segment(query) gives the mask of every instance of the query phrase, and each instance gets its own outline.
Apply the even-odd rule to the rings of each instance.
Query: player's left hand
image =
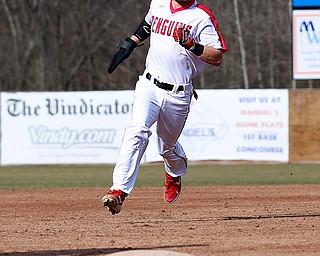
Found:
[[[108,68],[108,73],[111,74],[117,67],[117,66],[130,56],[130,55],[133,51],[136,46],[137,48],[137,43],[130,38],[128,37],[123,41],[118,42],[118,45],[117,45],[120,49],[114,56]]]
[[[192,50],[195,46],[195,41],[194,39],[190,37],[190,31],[186,29],[185,30],[181,24],[179,24],[176,28],[173,33],[174,40],[180,44],[183,47],[189,50]]]

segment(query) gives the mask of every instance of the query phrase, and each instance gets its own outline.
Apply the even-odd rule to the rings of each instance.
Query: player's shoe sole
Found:
[[[108,210],[114,215],[119,213],[122,209],[122,204],[126,196],[126,194],[120,190],[111,190],[103,197],[102,198],[103,206]]]

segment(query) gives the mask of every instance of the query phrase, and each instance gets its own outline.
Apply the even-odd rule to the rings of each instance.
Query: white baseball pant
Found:
[[[151,134],[150,127],[157,122],[158,148],[159,154],[163,157],[165,170],[168,174],[174,177],[185,175],[187,170],[187,160],[186,155],[182,147],[177,140],[178,140],[188,116],[193,89],[191,84],[184,85],[184,91],[177,91],[178,86],[174,86],[173,91],[168,91],[158,88],[153,82],[153,77],[149,81],[143,73],[139,78],[136,84],[131,121],[131,125],[127,127],[121,145],[116,165],[113,174],[113,186],[109,189],[119,189],[129,195],[133,189],[138,173],[141,160],[149,141]]]

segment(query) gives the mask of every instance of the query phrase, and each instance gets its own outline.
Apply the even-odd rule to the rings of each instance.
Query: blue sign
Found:
[[[307,7],[316,7],[320,8],[320,0],[292,0],[292,6],[293,8],[297,8],[302,7],[302,8]]]

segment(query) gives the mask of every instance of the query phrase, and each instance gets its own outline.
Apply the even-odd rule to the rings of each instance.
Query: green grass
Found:
[[[190,163],[187,175],[183,177],[183,184],[186,186],[209,186],[232,185],[260,185],[283,184],[320,184],[320,165],[314,164],[241,164],[237,165],[231,164],[226,164]],[[74,165],[68,166],[62,165],[60,166],[4,166],[0,167],[0,190],[25,189],[58,188],[87,187],[110,187],[112,179],[113,166],[109,165]],[[157,187],[162,186],[164,179],[163,168],[162,164],[150,164],[141,166],[135,187]]]

